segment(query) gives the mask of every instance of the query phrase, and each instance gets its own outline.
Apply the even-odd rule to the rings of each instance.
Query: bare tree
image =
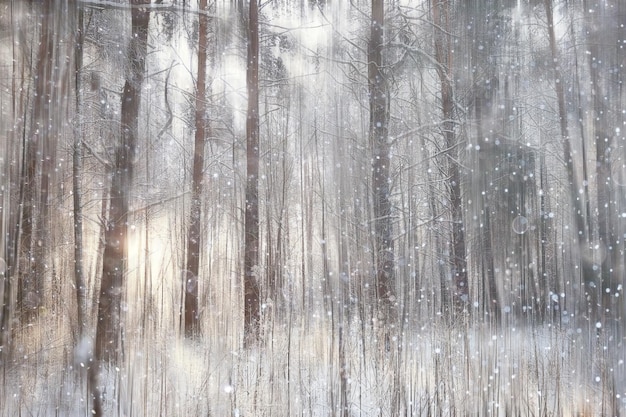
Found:
[[[453,301],[458,310],[462,311],[467,306],[469,294],[467,271],[466,249],[463,210],[463,202],[461,186],[461,176],[459,159],[460,155],[455,129],[455,110],[453,86],[453,53],[450,18],[451,0],[436,0],[433,4],[431,9],[435,32],[433,36],[434,40],[435,58],[440,85],[442,117],[442,134],[444,138],[447,160],[447,179],[449,199],[451,210],[452,230],[449,251],[452,261],[452,275],[455,285]]]
[[[617,273],[619,260],[618,250],[619,240],[616,228],[618,215],[612,167],[616,152],[615,136],[621,132],[621,117],[616,109],[620,108],[622,80],[615,69],[620,67],[620,48],[619,28],[623,26],[623,21],[615,17],[615,6],[608,3],[591,4],[585,0],[583,4],[586,20],[586,43],[593,111],[593,139],[595,146],[595,179],[596,191],[597,237],[600,244],[599,260],[600,270],[589,276],[585,275],[585,282],[587,286],[587,294],[590,299],[592,312],[607,325],[610,319],[617,319],[621,312],[615,296],[621,283]]]
[[[192,181],[192,197],[190,211],[190,222],[187,236],[186,269],[184,285],[185,289],[184,300],[184,327],[186,336],[191,336],[199,330],[198,291],[201,233],[202,203],[205,143],[207,134],[206,72],[208,47],[208,31],[207,0],[200,0],[199,29],[196,94],[195,99],[195,128],[194,151]]]
[[[576,172],[576,166],[570,138],[570,127],[568,121],[565,93],[565,82],[562,70],[562,60],[558,49],[555,24],[553,14],[553,0],[544,0],[550,51],[552,58],[552,69],[554,75],[560,133],[568,181],[570,201],[573,209],[575,232],[579,250],[584,251],[589,244],[589,240],[592,233],[587,211],[584,207],[583,198],[588,201],[588,188],[585,184],[583,194],[579,193],[581,189]],[[592,289],[594,277],[592,263],[583,260],[581,267],[582,278],[588,292],[589,302],[588,308],[592,310],[597,308],[596,291]],[[583,165],[586,157],[584,150],[586,146],[583,136]],[[584,183],[587,184],[586,169],[584,169]],[[582,129],[580,134],[584,135]]]
[[[0,187],[0,215],[0,230],[2,238],[0,242],[1,254],[5,265],[0,265],[0,276],[2,280],[2,306],[0,320],[0,358],[4,362],[10,356],[13,330],[12,321],[16,305],[15,301],[18,276],[20,242],[19,241],[22,225],[25,185],[23,171],[24,161],[20,155],[24,155],[24,141],[18,138],[25,136],[26,111],[28,104],[27,62],[30,55],[26,45],[20,42],[19,30],[20,24],[18,19],[25,5],[20,3],[12,7],[10,16],[12,61],[11,74],[11,86],[12,102],[8,119],[12,121],[14,127],[8,130],[3,146],[4,159],[1,173],[8,187]],[[15,164],[8,163],[16,160]]]
[[[83,207],[82,191],[83,159],[83,146],[84,132],[83,128],[82,87],[81,77],[82,77],[85,38],[84,27],[84,10],[75,2],[69,2],[68,18],[74,30],[74,85],[75,117],[73,129],[74,139],[72,154],[72,174],[74,249],[74,280],[76,300],[76,313],[77,327],[76,346],[80,346],[84,342],[88,329],[88,315],[86,299],[87,287],[84,270]],[[100,394],[98,384],[98,369],[96,362],[87,368],[87,372],[90,400],[86,403],[91,404],[93,415],[103,416]]]
[[[30,320],[36,315],[42,303],[44,277],[42,267],[43,246],[49,243],[40,238],[39,233],[46,233],[48,222],[47,216],[48,212],[47,196],[50,178],[50,161],[54,147],[49,142],[55,136],[50,134],[50,104],[52,100],[52,84],[54,52],[54,16],[52,12],[57,5],[52,1],[42,3],[41,13],[44,17],[39,34],[39,45],[36,56],[31,124],[28,134],[24,136],[24,146],[25,150],[22,173],[22,204],[19,262],[18,296],[19,309],[25,320]],[[35,201],[39,190],[40,202]]]
[[[247,65],[246,78],[248,101],[246,127],[246,175],[245,202],[244,237],[244,325],[245,339],[248,343],[259,338],[260,330],[260,313],[259,258],[259,8],[257,0],[251,0],[249,4],[249,18],[247,24]]]
[[[127,244],[129,213],[136,150],[137,148],[139,111],[141,99],[141,90],[144,78],[150,10],[138,6],[148,4],[150,0],[131,0],[131,26],[132,36],[129,44],[127,73],[122,95],[121,108],[121,126],[120,139],[115,148],[113,169],[111,180],[109,209],[104,239],[105,243],[101,284],[99,294],[96,335],[96,358],[100,361],[117,361],[120,353],[121,313],[121,303],[124,286],[124,280],[127,270],[128,248]]]
[[[367,51],[368,74],[369,112],[369,138],[372,155],[372,198],[374,221],[374,237],[376,296],[382,316],[384,320],[393,320],[393,313],[395,301],[395,282],[393,228],[391,214],[390,144],[388,135],[389,115],[389,92],[386,75],[383,68],[384,31],[385,15],[384,0],[371,0],[370,36]]]
[[[74,83],[75,105],[74,138],[72,157],[73,210],[74,230],[74,279],[76,291],[78,339],[80,340],[84,335],[87,322],[86,317],[86,306],[85,297],[86,291],[83,256],[83,233],[82,190],[81,184],[82,172],[82,145],[83,140],[81,98],[81,73],[83,62],[83,56],[84,34],[83,29],[84,11],[74,2],[70,10],[70,19],[75,22],[74,45]]]

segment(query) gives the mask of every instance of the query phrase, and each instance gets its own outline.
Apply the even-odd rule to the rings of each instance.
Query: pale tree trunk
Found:
[[[614,296],[618,290],[619,281],[617,264],[618,240],[616,234],[617,212],[614,182],[612,175],[612,164],[614,149],[614,135],[621,130],[619,111],[614,111],[620,106],[613,106],[612,100],[616,99],[622,80],[612,75],[613,70],[620,67],[617,44],[622,40],[617,36],[620,22],[614,18],[615,7],[610,7],[610,2],[593,4],[585,0],[583,4],[586,16],[587,30],[586,48],[591,81],[590,86],[593,105],[593,136],[595,147],[595,176],[597,193],[596,200],[596,207],[598,230],[599,250],[594,260],[600,263],[600,271],[592,276],[591,283],[595,284],[593,288],[586,288],[589,294],[601,294],[591,297],[593,313],[599,313],[596,318],[606,323],[610,320],[617,318],[620,309]]]
[[[384,31],[384,0],[372,0],[371,5],[370,37],[367,51],[370,123],[369,124],[369,138],[372,155],[372,198],[374,221],[374,253],[377,307],[383,321],[393,323],[395,315],[396,298],[395,289],[394,252],[394,244],[392,235],[393,229],[391,215],[391,209],[390,146],[388,138],[389,108],[388,86],[383,67]]]
[[[482,306],[485,314],[489,314],[496,322],[500,322],[501,310],[501,306],[495,274],[495,271],[493,242],[496,237],[492,230],[492,224],[491,215],[493,208],[488,195],[481,192],[479,198],[481,202],[482,214],[484,227],[479,231],[480,235],[480,245],[478,248],[480,252],[481,262],[482,290],[483,304]],[[477,129],[477,138],[481,139],[485,137],[483,130],[482,109],[483,105],[477,97],[473,102]],[[479,153],[478,160],[479,191],[488,190],[487,169],[487,165]],[[478,84],[475,80],[473,85]]]
[[[499,233],[498,205],[496,193],[490,186],[492,179],[490,171],[494,161],[494,153],[486,150],[491,148],[488,138],[501,134],[495,127],[496,118],[491,116],[494,101],[497,94],[497,83],[487,83],[486,80],[497,80],[497,64],[487,60],[488,55],[499,56],[496,40],[489,37],[495,21],[482,18],[488,13],[495,13],[484,0],[465,7],[463,23],[472,27],[467,42],[469,61],[467,78],[471,80],[470,88],[471,96],[469,103],[471,116],[475,126],[474,138],[481,148],[480,152],[472,152],[475,162],[473,180],[470,198],[478,203],[472,206],[473,215],[477,216],[478,221],[474,223],[473,231],[478,235],[478,239],[472,239],[472,252],[475,256],[477,267],[474,275],[481,278],[479,291],[476,295],[480,300],[482,312],[495,322],[500,321],[502,302],[506,294],[500,294],[495,271],[498,267],[497,260],[502,249],[502,237]]]
[[[574,157],[571,146],[567,113],[563,75],[561,71],[561,64],[554,24],[552,0],[544,0],[544,4],[548,27],[549,41],[552,58],[556,92],[560,133],[566,167],[569,190],[574,216],[575,232],[579,250],[585,252],[589,243],[590,232],[589,220],[586,215],[586,211],[579,192],[580,186],[576,174]],[[592,288],[595,274],[592,268],[592,263],[582,259],[581,272],[589,301],[588,310],[597,312],[597,291]],[[587,197],[586,186],[583,196]]]
[[[624,109],[626,105],[626,89],[624,80],[626,76],[623,72],[613,72],[612,81],[619,81],[619,87],[614,89],[616,109]],[[614,294],[614,301],[616,301],[616,318],[621,324],[621,335],[626,334],[626,302],[617,302],[617,298]],[[614,250],[615,262],[615,269],[619,268],[622,272],[626,266],[626,246],[622,238],[621,252],[617,248],[618,245],[616,241]],[[617,31],[617,38],[622,40],[622,47],[616,50],[617,57],[616,58],[617,62],[626,62],[626,47],[624,47],[624,41],[626,38],[626,25],[620,25]],[[617,137],[613,140],[623,142],[626,138],[626,113],[622,111],[621,115],[617,119],[617,124],[622,126],[619,132],[615,131]],[[619,289],[621,287],[620,297],[624,297],[624,290],[626,287],[626,274],[623,273],[614,275],[615,283]],[[624,170],[617,170],[619,163],[613,164],[615,178],[620,184],[624,184]],[[618,2],[616,16],[626,16],[626,4],[623,2]],[[624,193],[616,191],[615,196],[616,200],[620,195],[620,203],[618,207],[624,208],[626,202]],[[617,236],[624,233],[624,225],[617,221],[616,232]],[[626,148],[622,147],[621,153],[614,156],[615,160],[624,160]]]
[[[83,246],[83,222],[81,177],[83,172],[83,157],[82,153],[83,139],[83,129],[81,93],[82,86],[81,81],[81,73],[83,64],[84,26],[84,11],[76,2],[71,1],[68,20],[73,23],[74,31],[74,83],[75,105],[74,138],[72,157],[72,178],[74,237],[74,279],[76,299],[77,329],[76,346],[80,346],[84,342],[83,338],[87,337],[88,325],[88,318],[86,300],[86,287],[84,269]],[[89,392],[93,414],[97,416],[102,416],[102,410],[99,391],[97,384],[97,366],[93,364],[87,368],[88,386]]]
[[[249,17],[247,31],[248,40],[247,51],[247,68],[246,77],[248,100],[246,127],[246,176],[244,234],[244,330],[246,343],[250,343],[258,339],[260,335],[260,313],[259,258],[259,201],[258,197],[259,171],[259,9],[257,0],[251,0],[249,4]]]
[[[207,134],[206,74],[208,43],[208,16],[203,13],[199,13],[199,29],[197,75],[195,119],[196,127],[194,142],[194,151],[192,181],[192,197],[190,211],[190,222],[187,236],[186,269],[184,276],[185,281],[184,308],[184,323],[185,335],[189,337],[199,332],[198,291],[201,233],[203,179],[205,143]],[[200,0],[200,12],[207,12],[207,0]]]
[[[127,236],[132,183],[137,142],[139,112],[142,86],[144,77],[149,18],[150,12],[137,6],[149,3],[149,0],[132,0],[131,18],[132,24],[132,34],[129,46],[128,71],[122,95],[120,141],[115,149],[110,192],[110,201],[104,240],[103,266],[97,317],[96,340],[96,358],[102,362],[120,360],[121,303],[127,266],[128,251]]]
[[[461,190],[461,176],[459,164],[460,155],[455,132],[455,119],[453,88],[452,82],[453,78],[452,45],[451,46],[450,4],[449,0],[436,0],[432,6],[432,15],[435,28],[434,39],[435,57],[441,92],[441,103],[443,120],[442,127],[445,145],[447,152],[447,179],[452,225],[451,240],[449,246],[449,252],[452,259],[452,275],[454,282],[453,301],[457,311],[463,311],[467,309],[469,293],[467,274],[467,269],[463,205]]]
[[[277,152],[268,152],[268,158],[265,162],[268,166],[273,167],[268,173],[266,183],[266,199],[267,203],[265,207],[266,217],[266,260],[265,267],[267,280],[266,289],[268,295],[274,302],[274,315],[284,313],[285,303],[284,292],[289,283],[285,278],[285,266],[287,254],[285,249],[289,247],[289,211],[288,200],[292,171],[289,155],[289,131],[290,117],[289,99],[280,109],[281,115],[281,124],[276,130],[272,130],[272,118],[270,113],[265,114],[268,138],[276,137],[280,138],[276,149],[281,149]],[[269,108],[267,97],[265,107]],[[278,137],[275,132],[279,132]]]

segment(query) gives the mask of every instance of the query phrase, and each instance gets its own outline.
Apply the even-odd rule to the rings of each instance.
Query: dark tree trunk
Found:
[[[75,61],[74,84],[76,119],[74,127],[74,140],[72,172],[73,190],[74,248],[74,278],[76,289],[77,315],[78,339],[83,337],[86,326],[86,311],[85,294],[86,290],[83,267],[83,220],[81,196],[82,192],[81,186],[82,168],[82,144],[83,134],[81,117],[82,113],[80,96],[81,86],[80,78],[83,62],[83,45],[84,41],[83,26],[83,9],[72,3],[71,18],[75,22],[74,57]]]
[[[368,78],[370,117],[369,128],[370,144],[372,151],[372,197],[374,221],[375,269],[377,303],[384,320],[392,320],[395,302],[394,249],[392,230],[390,191],[390,147],[388,139],[389,107],[388,89],[387,82],[383,69],[384,27],[384,0],[372,0],[371,7],[370,37],[368,47]]]
[[[126,272],[128,255],[127,236],[132,182],[134,170],[134,161],[137,145],[138,123],[141,93],[144,76],[148,29],[150,15],[148,10],[138,7],[131,7],[132,32],[128,57],[129,61],[127,77],[123,89],[121,109],[121,137],[114,154],[114,163],[111,181],[109,209],[105,234],[105,245],[103,259],[103,266],[98,308],[96,336],[96,358],[100,361],[117,361],[120,353],[121,314],[120,310]],[[133,6],[149,3],[149,0],[132,0]]]
[[[259,259],[259,202],[258,197],[259,167],[259,12],[257,0],[251,0],[249,6],[247,61],[247,71],[246,75],[248,102],[246,128],[246,160],[247,174],[245,195],[244,246],[244,324],[245,340],[251,342],[258,339],[260,334],[260,295],[258,263]]]
[[[8,179],[9,187],[0,187],[0,234],[2,238],[0,242],[0,277],[2,289],[2,306],[0,310],[0,352],[0,364],[5,364],[10,355],[12,330],[11,325],[13,310],[15,306],[14,301],[15,292],[14,278],[19,230],[21,212],[15,203],[11,191],[12,185],[19,181],[18,176],[11,167],[11,164],[3,164],[3,171],[0,175]],[[8,159],[12,152],[11,140],[7,140],[2,150]]]
[[[199,30],[195,119],[196,127],[194,143],[194,150],[192,184],[192,195],[190,221],[187,239],[186,268],[187,272],[184,276],[185,295],[184,300],[184,327],[186,336],[191,336],[199,330],[198,290],[200,254],[201,230],[203,181],[204,157],[207,126],[206,114],[207,110],[206,93],[206,73],[208,42],[208,15],[200,13],[199,18]],[[200,0],[200,11],[207,11],[207,0]]]
[[[453,294],[455,307],[461,311],[465,309],[469,300],[464,222],[463,215],[463,204],[461,190],[461,176],[458,159],[459,153],[456,141],[454,117],[455,119],[452,79],[452,49],[450,32],[451,28],[449,14],[450,5],[448,0],[436,0],[432,7],[433,20],[435,24],[434,44],[437,69],[441,90],[441,101],[443,120],[442,128],[448,157],[447,166],[449,201],[451,209],[452,229],[450,246],[449,251],[452,258],[452,275],[455,286]]]
[[[54,55],[54,19],[50,14],[54,7],[54,1],[43,2],[40,12],[43,17],[40,32],[35,71],[33,106],[30,131],[24,138],[24,166],[21,180],[23,184],[22,203],[22,218],[20,242],[18,293],[17,297],[22,318],[28,321],[35,315],[41,305],[43,293],[43,271],[38,270],[41,264],[39,259],[43,249],[37,249],[38,233],[38,220],[41,231],[47,226],[47,220],[43,217],[47,215],[47,191],[50,169],[47,159],[50,149],[47,144],[49,127],[49,106],[52,100],[50,85],[52,80],[52,71]],[[35,202],[38,189],[37,173],[42,172],[39,183],[40,203]],[[39,211],[35,208],[40,204]],[[42,240],[40,247],[45,244]]]
[[[25,157],[25,139],[20,142],[19,137],[25,138],[26,130],[25,124],[29,93],[26,83],[26,54],[20,54],[20,43],[16,35],[18,24],[15,16],[19,16],[26,5],[18,3],[11,8],[11,45],[13,59],[11,89],[13,100],[7,120],[12,121],[14,128],[8,130],[3,149],[6,161],[13,160],[22,162],[17,164],[3,163],[3,171],[8,187],[3,187],[0,191],[0,235],[4,238],[0,239],[1,255],[6,263],[0,266],[0,279],[2,279],[2,306],[0,320],[0,360],[3,364],[10,357],[12,344],[12,321],[16,306],[17,287],[21,278],[19,274],[20,254],[20,235],[23,225],[23,212],[22,208],[25,204],[24,195],[26,185],[24,181]]]

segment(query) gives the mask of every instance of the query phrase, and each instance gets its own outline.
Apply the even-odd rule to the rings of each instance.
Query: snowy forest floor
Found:
[[[606,352],[623,351],[623,347],[609,349],[603,342],[605,337],[591,328],[545,326],[537,327],[492,326],[479,324],[463,329],[436,323],[407,325],[400,340],[401,348],[387,350],[373,328],[356,323],[332,332],[329,321],[317,318],[305,323],[275,324],[268,329],[263,344],[251,349],[242,349],[237,336],[223,328],[213,336],[187,341],[152,327],[125,336],[125,364],[107,371],[104,393],[106,416],[451,416],[616,416],[626,414],[626,394],[623,354],[610,355]],[[43,316],[40,325],[30,326],[15,339],[14,359],[3,370],[0,412],[1,416],[89,416],[86,370],[90,349],[83,344],[73,349],[67,328],[52,323]]]

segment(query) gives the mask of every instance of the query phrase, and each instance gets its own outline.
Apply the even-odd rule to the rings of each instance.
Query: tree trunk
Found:
[[[45,218],[47,203],[44,199],[47,195],[47,175],[49,175],[49,166],[45,165],[48,172],[44,172],[42,165],[46,162],[47,152],[50,148],[45,144],[48,140],[49,120],[49,107],[52,99],[49,85],[52,81],[52,72],[54,53],[53,41],[54,37],[54,18],[50,16],[54,4],[53,0],[42,3],[40,14],[44,17],[41,24],[35,71],[34,92],[30,132],[24,136],[24,146],[25,152],[22,176],[22,228],[20,238],[18,297],[19,309],[24,320],[31,320],[37,313],[42,301],[43,291],[43,276],[37,267],[39,263],[37,255],[41,255],[42,249],[37,249],[38,243],[37,225],[39,220],[40,229],[46,226],[47,222]],[[36,196],[38,189],[37,172],[42,173],[39,189],[42,204],[37,212]],[[40,246],[46,244],[42,240]]]
[[[593,298],[592,312],[600,313],[594,319],[601,319],[606,323],[607,319],[616,319],[619,308],[613,301],[618,290],[619,281],[617,263],[617,254],[616,219],[618,212],[616,205],[615,193],[612,175],[612,161],[615,150],[613,145],[616,126],[620,126],[619,119],[614,109],[619,109],[619,105],[611,106],[613,100],[620,97],[618,91],[622,80],[612,78],[613,68],[618,68],[620,64],[615,50],[604,45],[619,45],[620,39],[616,36],[620,22],[613,21],[613,11],[609,12],[604,3],[592,4],[584,0],[583,4],[586,15],[588,63],[589,67],[593,105],[593,135],[596,157],[595,172],[597,194],[596,207],[598,226],[599,253],[597,253],[594,260],[600,264],[600,271],[593,276],[590,281],[594,287],[586,290],[591,293],[601,293]]]
[[[121,314],[121,303],[127,266],[128,249],[127,243],[129,208],[137,142],[139,112],[142,86],[144,77],[148,29],[150,15],[148,11],[137,6],[148,4],[150,0],[132,0],[131,18],[132,24],[132,35],[129,47],[129,62],[127,76],[123,90],[121,109],[121,137],[114,153],[114,164],[111,181],[109,209],[104,239],[105,243],[99,303],[98,307],[96,337],[96,358],[100,361],[118,361],[120,352]]]
[[[389,109],[387,80],[383,70],[384,14],[384,0],[372,0],[371,7],[370,37],[368,45],[368,78],[370,119],[369,126],[370,146],[372,150],[372,175],[374,228],[376,295],[380,315],[383,320],[393,320],[393,311],[395,303],[394,246],[392,235],[391,205],[390,196],[390,146],[388,140]]]
[[[185,285],[184,310],[184,323],[185,333],[188,337],[199,331],[198,290],[200,253],[202,206],[204,156],[207,125],[206,114],[207,110],[206,93],[206,75],[208,40],[208,15],[201,13],[198,18],[199,25],[198,57],[195,120],[196,126],[194,145],[192,184],[192,195],[190,219],[187,241]],[[207,12],[207,0],[200,0],[200,11]]]
[[[0,310],[0,364],[5,364],[9,356],[11,345],[11,323],[14,305],[14,278],[17,238],[19,234],[20,211],[12,201],[11,186],[16,179],[16,175],[11,168],[11,164],[2,164],[2,171],[0,175],[8,179],[9,187],[0,187],[0,233],[4,238],[0,240],[0,276],[2,292],[2,306]],[[11,149],[11,141],[7,140],[4,144],[2,151],[8,156],[12,154]]]
[[[84,41],[83,26],[83,10],[73,3],[72,19],[76,19],[74,54],[75,63],[74,84],[76,118],[74,126],[73,163],[72,167],[73,197],[74,243],[74,278],[76,290],[78,340],[84,335],[86,327],[86,311],[85,294],[86,290],[83,267],[83,221],[81,197],[82,193],[81,185],[82,169],[82,141],[83,137],[82,122],[82,113],[80,96],[81,86],[80,78],[83,62],[83,45]]]
[[[6,141],[3,142],[3,151],[5,156],[2,175],[6,178],[8,186],[0,189],[0,233],[4,238],[0,240],[1,255],[4,260],[4,265],[0,265],[0,277],[2,281],[2,306],[0,320],[0,361],[5,364],[10,356],[12,344],[12,319],[15,312],[16,289],[19,278],[19,255],[20,247],[19,237],[21,232],[24,201],[24,182],[23,169],[25,162],[22,158],[24,151],[24,142],[17,139],[25,134],[25,117],[28,100],[28,89],[25,85],[25,74],[26,66],[24,58],[25,54],[20,53],[20,44],[16,35],[19,22],[16,22],[16,16],[20,16],[25,5],[18,3],[11,8],[11,47],[13,59],[11,89],[13,100],[9,116],[5,119],[14,125],[13,129],[7,129]],[[21,165],[5,163],[10,160],[21,161]]]
[[[481,265],[483,280],[482,292],[484,313],[490,315],[496,323],[500,321],[501,317],[501,305],[495,273],[495,268],[494,258],[495,254],[493,246],[494,236],[491,217],[493,209],[491,199],[487,193],[481,192],[488,189],[488,184],[487,175],[488,169],[483,157],[479,153],[478,160],[478,183],[479,185],[477,198],[481,203],[483,227],[479,229],[481,248]],[[474,110],[477,129],[476,136],[479,140],[484,137],[482,109],[483,103],[476,97],[472,103]],[[473,85],[477,84],[477,80],[473,80]],[[477,51],[472,51],[473,56]]]
[[[246,77],[248,100],[246,127],[246,160],[247,174],[245,196],[244,245],[244,330],[246,342],[252,342],[259,339],[260,333],[260,295],[258,263],[259,259],[259,211],[258,188],[259,164],[259,27],[259,10],[257,0],[250,0],[249,8],[247,58],[247,70]]]
[[[565,97],[564,82],[561,70],[560,58],[557,47],[552,5],[552,0],[544,0],[544,4],[548,27],[549,41],[552,58],[558,109],[559,124],[568,181],[570,198],[573,210],[576,237],[580,251],[586,251],[589,243],[590,233],[589,220],[585,215],[584,205],[579,192],[580,186],[575,173],[574,157],[571,147]],[[592,263],[583,258],[581,268],[582,279],[585,285],[588,299],[588,311],[597,311],[597,291],[592,288],[595,274],[592,268]]]
[[[461,190],[461,177],[458,160],[459,154],[456,140],[454,119],[455,115],[452,79],[452,49],[450,32],[449,9],[450,5],[448,0],[436,0],[432,7],[433,20],[435,25],[434,43],[438,74],[441,90],[441,101],[443,120],[442,129],[448,155],[447,166],[449,201],[451,209],[452,231],[449,252],[452,258],[452,275],[455,287],[453,294],[455,307],[460,311],[466,310],[469,294],[468,288],[464,222],[463,215],[463,206]]]

